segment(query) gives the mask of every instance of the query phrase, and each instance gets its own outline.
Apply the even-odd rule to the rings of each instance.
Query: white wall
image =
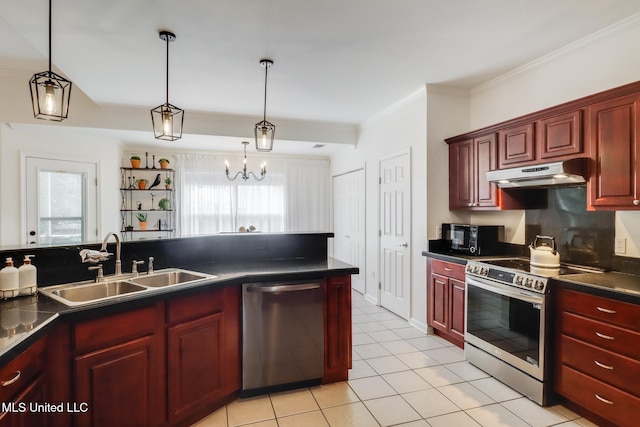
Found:
[[[473,130],[625,84],[640,80],[640,55],[634,54],[638,51],[640,36],[640,15],[635,15],[615,25],[581,40],[490,82],[473,89],[470,98],[470,127],[466,130]],[[632,224],[639,224],[640,212],[617,212],[616,217],[616,237],[627,238],[627,256],[640,257],[640,228]],[[496,214],[486,213],[474,214],[471,221],[487,223],[498,220],[507,225],[509,240],[514,243],[524,244],[524,211]]]
[[[110,231],[118,231],[120,227],[120,196],[119,191],[120,177],[117,171],[120,164],[121,154],[120,141],[102,137],[74,129],[52,125],[10,125],[2,123],[0,129],[0,246],[16,246],[25,243],[21,231],[22,216],[21,207],[21,183],[23,171],[21,171],[21,153],[29,154],[50,155],[54,158],[62,158],[98,164],[98,179],[100,183],[101,191],[98,195],[98,210],[101,214],[98,219],[98,237]]]
[[[411,148],[412,186],[411,247],[411,303],[410,322],[419,329],[426,330],[426,281],[425,258],[420,254],[426,247],[427,202],[426,149],[426,94],[424,90],[420,91],[373,117],[361,126],[357,147],[353,148],[345,148],[331,158],[331,174],[336,175],[357,169],[365,165],[366,209],[366,265],[367,271],[365,295],[370,301],[377,302],[379,275],[378,244],[379,217],[378,210],[378,160],[384,156]]]

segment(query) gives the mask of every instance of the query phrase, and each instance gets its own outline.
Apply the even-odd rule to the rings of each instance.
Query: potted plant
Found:
[[[160,158],[162,159],[159,159],[160,168],[163,169],[167,169],[169,165],[169,160],[165,158]]]
[[[142,213],[137,213],[136,216],[139,221],[140,230],[146,230],[147,226],[147,213],[144,213],[140,212]]]
[[[169,177],[168,177],[164,180],[165,184],[165,188],[168,190],[172,189],[172,179]]]
[[[170,200],[167,198],[163,198],[159,200],[158,206],[160,210],[170,210],[171,208]]]
[[[139,156],[135,155],[133,156],[131,156],[130,160],[132,168],[138,168],[140,167],[141,159]]]

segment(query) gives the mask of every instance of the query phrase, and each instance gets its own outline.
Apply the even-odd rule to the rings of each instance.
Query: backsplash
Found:
[[[547,189],[547,209],[528,209],[525,214],[525,234],[526,242],[532,242],[537,235],[546,235],[555,237],[560,255],[561,262],[605,268],[613,268],[615,263],[614,257],[615,212],[603,211],[586,211],[586,186],[562,187]]]

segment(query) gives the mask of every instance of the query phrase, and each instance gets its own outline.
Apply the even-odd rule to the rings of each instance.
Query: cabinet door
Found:
[[[449,145],[449,207],[451,210],[458,209],[469,209],[475,204],[474,183],[473,175],[474,173],[474,153],[473,140],[468,140]]]
[[[640,123],[640,95],[632,95],[593,105],[588,110],[588,122],[587,127],[593,168],[590,172],[590,177],[588,182],[589,204],[589,209],[629,210],[640,209],[640,202],[638,193],[640,186],[640,175],[638,171],[638,159]]]
[[[449,316],[449,307],[448,309],[449,294],[448,290],[449,282],[449,278],[433,273],[430,276],[430,280],[429,301],[431,326],[444,332],[447,332],[449,328],[449,324],[448,320]]]
[[[581,110],[571,112],[562,114],[539,120],[536,124],[536,131],[538,151],[540,159],[549,160],[560,160],[575,157],[583,152],[582,136],[581,129]]]
[[[498,207],[498,188],[496,184],[488,181],[486,177],[486,172],[497,169],[497,147],[495,134],[491,134],[484,137],[474,139],[475,164],[474,171],[474,179],[475,207]]]
[[[209,402],[222,398],[226,392],[224,377],[226,367],[224,339],[224,313],[221,312],[196,320],[179,324],[168,329],[167,341],[168,349],[168,401],[170,421],[198,408]]]
[[[45,395],[45,385],[44,376],[41,375],[25,388],[19,396],[13,402],[15,408],[19,411],[25,412],[4,412],[0,414],[0,427],[46,427],[50,425],[48,418],[47,413],[43,411],[31,411],[30,404],[43,403],[47,402]]]
[[[534,127],[533,123],[522,125],[502,130],[499,133],[499,148],[498,146],[499,159],[498,163],[500,169],[505,168],[515,167],[532,163],[535,161]]]
[[[457,337],[460,341],[464,342],[465,314],[465,282],[451,278],[449,281],[449,321],[449,332],[453,335]]]
[[[338,277],[330,277],[325,280],[325,303],[325,363],[323,383],[346,381],[348,377],[348,371],[351,367],[352,357],[352,344],[351,339],[352,335],[351,320],[351,276],[342,276]]]
[[[163,391],[158,382],[161,375],[156,338],[152,336],[147,336],[74,358],[76,401],[88,403],[89,412],[76,414],[76,426],[110,427],[115,426],[155,426],[160,424],[164,415],[160,404]]]

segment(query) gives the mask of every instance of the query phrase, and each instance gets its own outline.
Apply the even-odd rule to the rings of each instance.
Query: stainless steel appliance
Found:
[[[320,384],[324,369],[324,336],[323,295],[322,282],[270,283],[251,283],[243,285],[243,388],[240,395],[247,396],[303,386]]]
[[[550,336],[547,337],[549,324],[548,277],[531,273],[528,259],[501,259],[499,260],[469,261],[466,267],[466,307],[465,356],[468,361],[541,405],[547,405],[550,394]],[[575,268],[560,267],[558,275],[585,272]]]
[[[501,244],[504,234],[504,226],[459,224],[445,223],[441,227],[442,233],[442,238],[448,250],[474,255],[493,255],[501,252]]]
[[[500,188],[541,187],[549,187],[567,185],[584,185],[586,182],[587,158],[577,158],[564,161],[556,162],[513,168],[494,170],[486,172],[486,177],[488,181],[497,183]]]

